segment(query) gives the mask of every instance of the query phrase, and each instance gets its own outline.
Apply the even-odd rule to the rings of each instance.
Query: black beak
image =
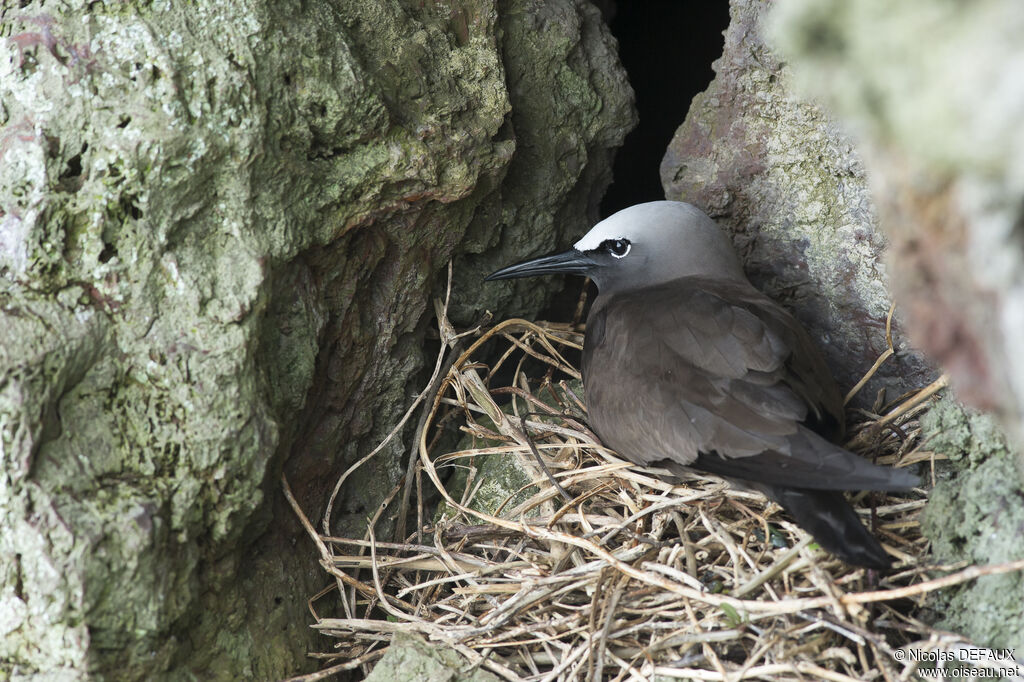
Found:
[[[597,263],[581,251],[570,249],[570,250],[526,261],[503,268],[486,277],[484,281],[518,278],[549,274],[572,274],[587,275]]]

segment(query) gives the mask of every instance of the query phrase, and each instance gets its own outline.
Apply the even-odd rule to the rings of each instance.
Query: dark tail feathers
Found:
[[[755,486],[783,507],[799,526],[808,531],[822,547],[848,563],[869,568],[883,569],[891,566],[892,560],[874,536],[869,533],[841,492],[762,485]]]

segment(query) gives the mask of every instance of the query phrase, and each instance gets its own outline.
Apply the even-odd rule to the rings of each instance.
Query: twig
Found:
[[[877,424],[881,425],[887,424],[910,412],[913,408],[927,400],[937,392],[948,386],[948,374],[943,374],[928,386],[920,391],[912,398],[893,411],[883,417]]]
[[[868,371],[846,395],[843,402],[844,406],[849,403],[852,399],[875,374],[884,362],[895,353],[893,344],[891,324],[896,305],[894,301],[891,305],[886,318],[886,333],[885,335],[887,346],[886,350],[880,355],[873,365]]]

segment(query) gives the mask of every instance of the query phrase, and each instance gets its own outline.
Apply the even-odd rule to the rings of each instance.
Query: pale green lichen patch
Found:
[[[597,25],[596,10],[563,0],[547,37],[527,54],[503,48],[498,3],[325,2],[53,3],[36,1],[6,12],[0,34],[0,330],[0,511],[0,618],[1,673],[65,670],[115,679],[283,678],[303,664],[313,638],[302,628],[283,629],[284,614],[304,626],[302,609],[266,608],[266,600],[304,601],[315,557],[264,543],[255,559],[251,544],[273,521],[268,491],[277,491],[279,469],[300,436],[309,447],[294,447],[310,488],[388,430],[407,403],[410,376],[420,368],[431,287],[472,223],[509,207],[504,223],[554,232],[556,210],[583,202],[607,177],[607,147],[622,139],[631,114],[621,72],[598,91],[585,76],[600,60],[564,64],[565,44],[580,58],[581,20]],[[510,128],[506,63],[545,76],[575,68],[571,96],[557,121],[537,114]],[[345,523],[358,519],[394,485],[405,466],[383,457],[344,494]],[[517,149],[518,137],[537,135],[540,173],[531,179],[523,168],[509,200],[499,190]],[[610,37],[597,33],[589,49],[618,70]],[[529,22],[538,6],[512,3],[503,22]],[[560,164],[576,174],[560,183],[548,183]]]
[[[970,412],[948,398],[936,404],[922,419],[922,427],[929,438],[928,446],[951,457],[952,463],[940,467],[940,479],[932,492],[922,520],[923,531],[932,540],[932,552],[938,560],[951,562],[964,560],[980,565],[1000,563],[1024,558],[1020,537],[1024,530],[1024,508],[1021,504],[1022,477],[1016,458],[992,417]],[[1024,577],[1018,572],[982,577],[975,581],[935,595],[929,605],[937,626],[965,634],[978,644],[991,647],[1024,647],[1024,606],[1018,597],[1024,590]]]
[[[965,5],[947,2],[906,2],[895,5],[884,0],[862,2],[787,0],[776,7],[772,34],[783,51],[804,61],[796,72],[806,90],[824,98],[870,136],[902,149],[932,166],[987,173],[999,169],[1010,169],[1015,183],[1022,181],[1024,167],[1016,152],[1024,143],[1018,123],[1024,113],[1024,84],[1015,76],[1024,62],[1019,46],[1024,20],[1015,3],[990,0]],[[927,40],[928,49],[921,49],[920,40]]]
[[[395,635],[386,653],[367,678],[367,682],[393,682],[397,680],[416,680],[424,682],[497,682],[498,678],[493,674],[470,664],[452,648],[433,642],[428,642],[420,637],[399,632]]]
[[[490,515],[506,516],[538,492],[531,479],[528,471],[519,462],[517,456],[505,454],[485,454],[462,458],[453,463],[455,468],[448,482],[448,489],[460,503],[468,500],[468,508]],[[441,504],[435,515],[435,520],[440,520],[454,511],[448,509],[447,504]],[[539,510],[535,507],[526,513],[527,517],[538,515]]]

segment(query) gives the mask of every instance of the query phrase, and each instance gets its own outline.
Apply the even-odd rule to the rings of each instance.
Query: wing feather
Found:
[[[590,421],[604,442],[638,464],[667,460],[691,465],[701,453],[716,453],[725,459],[748,458],[769,452],[782,457],[816,457],[811,449],[791,447],[811,407],[816,414],[831,413],[841,418],[837,388],[806,334],[784,310],[752,288],[738,283],[690,279],[601,299],[590,315],[584,353],[584,374]],[[816,461],[795,469],[814,472],[833,468]],[[802,352],[813,357],[797,358]]]

